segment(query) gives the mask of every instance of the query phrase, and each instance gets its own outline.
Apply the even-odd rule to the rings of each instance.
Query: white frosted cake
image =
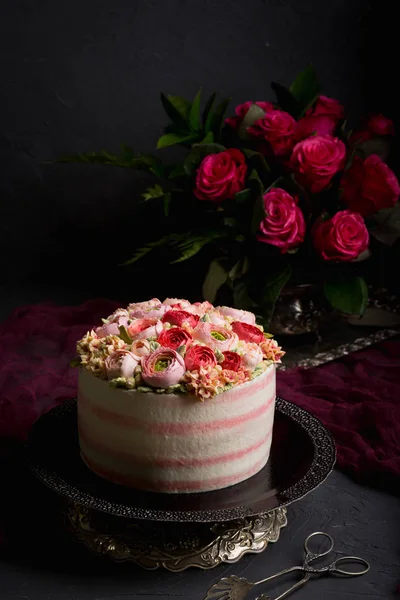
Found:
[[[214,307],[208,302],[190,304],[187,300],[167,299],[163,302],[154,299],[117,310],[78,342],[77,349],[80,368],[78,394],[78,420],[81,454],[88,467],[98,475],[118,484],[150,491],[174,493],[211,491],[236,484],[254,475],[264,467],[269,458],[275,407],[275,365],[284,353],[273,338],[255,323],[255,315],[228,307]]]

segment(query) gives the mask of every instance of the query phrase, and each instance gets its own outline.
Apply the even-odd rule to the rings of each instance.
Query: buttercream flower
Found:
[[[337,212],[331,219],[317,221],[313,230],[313,238],[315,247],[324,260],[329,261],[339,261],[341,262],[354,260],[368,248],[369,238],[369,234],[363,219],[359,213],[354,212],[347,210]]]
[[[130,317],[138,319],[141,318],[152,318],[161,319],[168,309],[167,305],[160,304],[159,306],[147,309],[139,308],[130,311]]]
[[[142,318],[140,319],[136,319],[129,324],[127,330],[132,340],[136,340],[148,338],[157,338],[163,329],[161,321],[155,318]]]
[[[120,377],[128,378],[134,376],[134,371],[139,362],[139,358],[131,352],[125,349],[117,350],[105,359],[105,366],[107,374],[107,378],[110,380]]]
[[[210,154],[205,157],[198,168],[196,178],[196,186],[193,194],[200,200],[204,200],[216,202],[221,202],[227,199],[232,199],[236,193],[244,190],[247,167],[244,155],[237,149],[232,148],[217,154]]]
[[[259,225],[259,232],[256,239],[261,242],[270,244],[280,248],[281,253],[285,253],[289,250],[298,246],[304,239],[306,227],[303,214],[298,204],[298,198],[290,195],[288,192],[280,188],[273,188],[265,194],[263,200],[264,204],[265,216]]]
[[[322,136],[312,136],[296,144],[294,148],[290,162],[290,166],[294,171],[297,182],[302,186],[313,193],[319,193],[328,186],[332,178],[337,172],[343,168],[346,154],[346,146],[341,140],[328,135]]]
[[[187,326],[191,328],[195,328],[200,319],[198,315],[194,315],[184,310],[168,310],[163,317],[162,320],[163,323],[170,323],[170,324],[182,327],[183,326]]]
[[[139,357],[141,357],[145,355],[150,353],[152,351],[151,348],[150,342],[146,339],[139,339],[137,340],[132,342],[131,349],[132,353]]]
[[[364,160],[358,156],[354,157],[352,164],[347,171],[344,172],[341,180],[342,194],[342,199],[349,209],[357,212],[364,216],[366,216],[385,208],[389,208],[395,205],[400,195],[400,187],[397,178],[391,169],[382,160],[379,156],[372,154]]]
[[[95,330],[97,337],[102,338],[103,338],[109,335],[119,335],[119,325],[115,322],[113,323],[106,323],[101,326],[96,328]]]
[[[228,318],[227,320],[216,308],[215,310],[213,310],[208,313],[207,314],[209,321],[210,322],[216,325],[218,325],[225,326],[227,322]]]
[[[312,135],[333,135],[338,125],[344,119],[344,107],[335,99],[324,96],[319,96],[314,106],[307,110],[304,117],[299,120],[296,127],[295,136],[297,140],[301,140]]]
[[[232,326],[232,330],[236,333],[239,339],[244,341],[251,342],[258,344],[264,340],[264,334],[257,326],[237,321],[234,321],[231,326]]]
[[[192,314],[198,315],[199,317],[203,317],[205,314],[213,309],[213,305],[207,301],[201,302],[203,303],[197,302],[195,303],[190,306],[185,307],[186,311]]]
[[[271,102],[259,101],[254,102],[252,101],[247,101],[235,107],[235,116],[226,118],[224,123],[234,129],[238,129],[239,126],[242,120],[246,117],[247,113],[253,104],[254,104],[266,112],[270,112],[276,109]]]
[[[226,327],[225,327],[208,322],[200,322],[193,332],[194,339],[206,344],[208,346],[213,349],[217,349],[223,352],[227,350],[230,350],[238,345],[238,336],[232,331]]]
[[[128,310],[120,308],[120,309],[115,310],[112,314],[107,317],[107,321],[110,323],[117,323],[117,324],[126,326],[129,316]]]
[[[224,359],[221,365],[222,369],[225,369],[236,372],[242,367],[242,359],[240,355],[236,352],[229,351],[225,351],[223,355]]]
[[[158,298],[153,298],[153,299],[146,301],[138,302],[129,304],[127,309],[129,313],[138,309],[144,310],[146,311],[160,306],[161,302]]]
[[[288,113],[281,110],[273,110],[265,114],[262,118],[257,120],[252,126],[247,128],[248,134],[254,138],[260,138],[266,141],[273,155],[280,157],[289,156],[295,143],[294,135],[296,127],[296,120]]]
[[[281,358],[286,354],[279,345],[275,339],[270,338],[265,340],[265,341],[259,345],[261,349],[265,358],[272,361],[276,363],[281,363]]]
[[[153,387],[158,388],[168,388],[169,386],[177,384],[185,373],[185,364],[183,359],[175,350],[167,348],[160,348],[152,353],[146,355],[141,358],[142,373],[141,374],[144,382]]]
[[[173,298],[166,298],[163,302],[163,304],[168,306],[179,305],[179,308],[185,309],[187,307],[191,305],[192,304],[188,301],[183,299]]]
[[[214,367],[213,366],[201,367],[194,371],[187,370],[185,374],[184,379],[186,386],[188,392],[198,397],[202,401],[212,398],[220,391],[222,391],[224,383],[221,380],[221,375],[222,371],[221,367],[218,365]]]
[[[244,368],[245,368],[251,371],[255,369],[263,360],[263,353],[260,347],[257,343],[247,342],[245,351],[241,351],[240,353],[242,356],[242,361]]]
[[[185,361],[186,369],[189,371],[199,370],[201,368],[212,367],[216,365],[217,363],[216,357],[212,349],[206,346],[200,345],[193,345],[189,347],[185,355]]]
[[[230,317],[237,321],[246,322],[250,324],[255,324],[255,315],[249,311],[237,309],[225,306],[219,306],[215,309],[222,315]]]
[[[167,330],[163,330],[160,334],[157,340],[162,347],[171,348],[175,350],[182,346],[189,346],[193,339],[190,333],[184,329],[179,327],[173,327]]]

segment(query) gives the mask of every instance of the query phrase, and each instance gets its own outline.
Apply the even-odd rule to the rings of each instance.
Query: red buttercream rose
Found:
[[[266,112],[270,111],[275,110],[274,105],[269,102],[259,101],[255,102],[251,101],[248,101],[235,107],[235,112],[236,116],[226,118],[225,123],[233,129],[238,129],[241,122],[245,117],[251,106],[254,104]]]
[[[182,346],[187,346],[191,343],[193,339],[189,332],[179,327],[173,327],[170,329],[162,331],[157,340],[159,344],[163,347],[170,348],[175,350]]]
[[[296,127],[296,121],[289,113],[279,110],[274,110],[265,114],[262,118],[257,120],[252,126],[247,128],[247,132],[251,137],[260,138],[268,143],[270,149],[275,156],[282,157],[290,155],[295,143],[294,135]]]
[[[162,317],[162,322],[167,322],[173,325],[176,325],[180,327],[185,324],[191,328],[195,328],[200,318],[198,315],[195,315],[183,310],[170,310]]]
[[[363,252],[368,249],[369,238],[369,234],[362,217],[358,213],[347,210],[336,213],[331,219],[317,221],[314,227],[313,234],[314,245],[321,256],[327,261],[339,261],[341,262],[354,260]]]
[[[290,163],[290,167],[293,169],[297,182],[313,193],[318,193],[328,186],[332,178],[344,165],[346,153],[346,147],[344,143],[337,138],[328,135],[326,136],[316,136],[310,137],[298,143],[294,148]]]
[[[199,345],[196,345],[189,347],[184,357],[186,369],[190,371],[199,370],[201,366],[205,368],[210,367],[214,367],[217,363],[216,357],[212,349],[206,346]]]
[[[233,198],[234,194],[244,189],[247,169],[244,155],[238,149],[230,149],[216,154],[211,154],[205,157],[201,163],[197,171],[196,182],[194,193],[198,199],[219,202],[224,200]]]
[[[314,106],[307,110],[305,116],[299,120],[296,127],[295,136],[297,140],[301,140],[315,134],[320,136],[329,135],[333,135],[339,123],[344,117],[344,107],[335,99],[324,96],[319,96]]]
[[[239,339],[249,342],[257,343],[257,344],[261,343],[264,339],[264,335],[262,331],[257,327],[244,322],[234,321],[231,326],[233,331],[238,335]]]
[[[242,361],[241,357],[238,353],[231,351],[224,351],[224,360],[221,364],[222,368],[236,372],[240,369],[242,365]]]
[[[358,156],[354,157],[352,164],[348,170],[344,172],[341,180],[342,194],[342,199],[349,209],[360,213],[361,215],[366,216],[382,209],[394,206],[399,198],[400,192],[399,182],[394,174],[388,166],[382,160],[379,156],[372,154],[364,160]]]
[[[277,246],[283,254],[289,249],[298,246],[304,239],[306,226],[302,211],[297,205],[298,197],[294,197],[284,190],[279,188],[273,188],[264,195],[264,206],[266,215],[259,225],[260,232],[257,235],[257,239],[262,242]]]

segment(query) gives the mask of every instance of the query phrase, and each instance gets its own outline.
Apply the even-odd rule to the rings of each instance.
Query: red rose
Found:
[[[224,351],[224,360],[221,364],[222,368],[236,372],[240,369],[242,365],[242,361],[241,357],[237,352],[229,351]]]
[[[346,146],[340,139],[328,136],[316,136],[310,137],[298,143],[294,148],[290,163],[290,167],[294,170],[297,182],[313,193],[318,193],[328,186],[332,178],[344,165],[346,153]]]
[[[399,198],[400,190],[399,182],[394,174],[388,166],[382,160],[379,156],[372,154],[364,160],[358,156],[354,157],[352,164],[348,170],[344,172],[341,180],[342,194],[342,199],[349,209],[356,211],[365,216],[376,212],[384,208],[388,208],[394,206]]]
[[[347,210],[336,213],[331,219],[318,221],[314,227],[313,234],[314,244],[317,250],[324,259],[328,261],[350,261],[355,259],[368,248],[369,238],[369,234],[363,219],[360,214]]]
[[[238,335],[239,339],[249,342],[252,342],[258,344],[264,341],[264,335],[262,331],[257,327],[244,322],[234,321],[232,324],[232,330]]]
[[[170,310],[162,317],[162,322],[167,322],[173,325],[176,325],[180,327],[185,324],[192,328],[195,328],[200,318],[198,315],[195,315],[183,310]]]
[[[260,138],[267,142],[273,154],[278,157],[286,156],[291,153],[295,143],[294,134],[296,127],[296,121],[289,113],[279,110],[273,110],[265,114],[262,118],[257,120],[252,126],[247,128],[247,132],[251,137]]]
[[[262,242],[271,244],[281,248],[281,253],[285,253],[288,249],[296,247],[304,240],[305,230],[305,223],[302,211],[297,205],[298,199],[292,196],[284,190],[279,188],[273,188],[264,195],[264,206],[266,215],[259,225],[260,231],[257,236],[257,239]]]
[[[193,339],[191,335],[185,330],[179,327],[172,327],[171,329],[162,331],[157,340],[162,347],[169,348],[176,350],[178,348],[183,345],[187,346],[191,343]]]
[[[192,345],[187,351],[185,355],[185,365],[187,370],[191,371],[198,370],[202,367],[214,367],[217,363],[216,357],[212,349],[206,346],[198,345]]]
[[[233,198],[234,194],[244,189],[247,167],[244,155],[238,149],[230,149],[216,154],[211,154],[205,157],[201,163],[197,171],[196,182],[196,187],[194,191],[195,196],[201,200],[207,200],[217,202]]]
[[[245,102],[245,103],[238,105],[235,109],[236,116],[227,118],[225,119],[225,123],[233,129],[238,129],[241,122],[245,117],[250,107],[254,104],[266,112],[274,110],[273,104],[269,102],[259,101],[256,102],[250,101]]]
[[[384,136],[394,136],[395,134],[393,121],[381,114],[374,115],[371,115],[367,121],[362,126],[360,130],[356,131],[350,136],[349,141],[350,144],[357,143],[363,143],[377,136],[381,137]]]
[[[344,108],[337,100],[323,96],[319,96],[314,106],[307,110],[304,117],[298,121],[296,128],[295,136],[298,141],[315,134],[320,136],[327,135],[332,135],[337,127],[338,123],[344,118]]]

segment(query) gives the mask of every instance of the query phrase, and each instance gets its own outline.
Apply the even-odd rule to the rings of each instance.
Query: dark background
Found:
[[[128,258],[139,233],[153,224],[140,221],[135,214],[138,197],[147,180],[133,171],[81,165],[46,165],[42,163],[67,153],[106,149],[117,151],[122,142],[140,151],[152,151],[166,121],[159,99],[160,92],[193,97],[201,84],[206,95],[215,90],[223,96],[233,96],[231,108],[244,100],[271,100],[270,80],[287,84],[311,61],[318,72],[326,95],[337,97],[346,107],[351,120],[367,110],[378,110],[396,119],[397,35],[396,21],[387,1],[369,2],[362,0],[263,0],[68,0],[1,0],[0,5],[0,53],[2,84],[0,96],[0,261],[2,285],[51,285],[75,289],[83,294],[137,298],[160,293],[160,277],[166,277],[165,294],[188,295],[190,268],[199,276],[191,277],[194,295],[200,290],[202,261],[150,275],[117,267],[119,263]]]

